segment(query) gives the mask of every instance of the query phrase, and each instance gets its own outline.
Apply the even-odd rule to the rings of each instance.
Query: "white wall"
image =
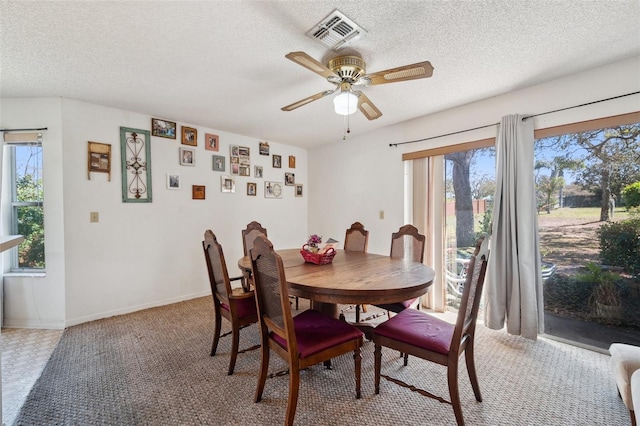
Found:
[[[388,254],[391,234],[404,224],[403,191],[404,169],[402,159],[403,153],[494,137],[498,126],[393,148],[389,144],[426,138],[500,122],[502,116],[513,114],[529,115],[587,103],[640,90],[640,57],[627,60],[577,74],[545,84],[514,92],[416,119],[359,136],[351,136],[345,141],[310,150],[309,179],[310,183],[309,224],[310,232],[344,239],[345,229],[354,221],[361,221],[370,232],[369,251],[381,254]],[[535,129],[626,113],[640,110],[640,94],[534,118]],[[385,210],[384,219],[379,219],[379,210]]]
[[[258,155],[259,140],[178,122],[178,134],[183,124],[197,128],[196,167],[180,166],[177,159],[181,141],[151,136],[153,203],[123,203],[121,197],[120,126],[150,130],[151,116],[70,100],[35,99],[31,100],[3,99],[2,127],[26,126],[25,122],[51,129],[45,133],[45,214],[61,219],[51,226],[45,224],[47,276],[41,280],[5,277],[5,325],[17,327],[60,327],[209,294],[209,287],[201,245],[204,230],[211,228],[223,245],[230,273],[238,272],[236,263],[243,251],[240,231],[252,220],[260,221],[268,230],[270,238],[276,247],[300,247],[307,238],[307,194],[301,198],[294,196],[294,187],[285,186],[283,199],[264,199],[263,184],[266,180],[284,182],[284,172],[295,172],[296,182],[307,188],[307,154],[305,150],[269,141],[271,154],[282,155],[283,169],[271,168],[271,157]],[[247,146],[251,148],[251,177],[236,177],[236,192],[232,194],[220,192],[220,172],[212,172],[212,154],[225,155],[229,171],[229,145]],[[112,175],[109,183],[106,174],[94,173],[87,179],[87,141],[112,144]],[[220,152],[207,151],[204,147],[204,133],[214,133],[220,136]],[[182,189],[178,191],[166,189],[166,172],[181,174]],[[191,200],[192,184],[206,185],[206,200]],[[258,182],[258,195],[252,198],[246,195],[246,182]],[[253,165],[263,165],[264,179],[253,178]],[[60,155],[52,157],[48,147],[49,139],[54,139]],[[50,187],[48,170],[55,174],[53,183],[64,181],[64,188]],[[55,311],[43,318],[41,306],[55,306]],[[296,156],[296,169],[288,169],[288,155]],[[90,212],[99,212],[99,223],[89,223]],[[59,246],[61,240],[64,250],[50,252],[49,248]],[[51,104],[56,105],[57,117],[51,115]],[[11,111],[13,120],[5,121],[7,111]],[[65,273],[51,276],[60,267]],[[56,211],[48,207],[57,202]]]

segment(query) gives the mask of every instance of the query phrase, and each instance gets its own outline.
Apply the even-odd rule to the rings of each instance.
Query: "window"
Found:
[[[536,147],[535,160],[536,193],[538,201],[538,222],[542,260],[541,273],[544,285],[545,334],[605,349],[614,341],[635,344],[640,323],[640,264],[637,260],[637,235],[640,208],[630,204],[628,188],[640,181],[640,113],[637,112],[549,128],[535,130]],[[471,242],[478,232],[488,232],[495,181],[495,164],[494,139],[487,139],[468,143],[405,154],[403,160],[427,158],[434,164],[443,164],[429,178],[428,187],[434,195],[431,221],[434,229],[442,228],[442,237],[433,231],[432,242],[434,246],[433,265],[444,286],[434,286],[434,308],[438,310],[456,309],[465,273],[465,262]],[[617,305],[597,301],[599,288],[612,290],[621,303]],[[608,286],[596,286],[603,281]],[[414,200],[420,200],[413,191]]]
[[[42,149],[41,136],[37,136],[37,142],[23,143],[15,143],[6,146],[6,151],[10,173],[9,177],[11,194],[10,227],[12,234],[19,234],[24,236],[24,242],[13,250],[11,271],[44,270],[45,266],[44,249],[44,218],[43,195],[42,166]]]

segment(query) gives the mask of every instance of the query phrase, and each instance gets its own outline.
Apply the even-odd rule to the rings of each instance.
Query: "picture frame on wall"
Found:
[[[221,192],[226,193],[234,193],[235,191],[235,181],[233,177],[231,176],[221,176]]]
[[[111,180],[111,145],[109,144],[88,141],[88,179],[90,180],[92,172],[106,173],[108,182]]]
[[[208,150],[215,151],[219,151],[219,136],[214,134],[205,133],[205,149]]]
[[[257,178],[263,178],[263,167],[261,166],[255,166],[254,173],[254,177]]]
[[[280,155],[275,155],[275,153],[272,157],[272,167],[275,168],[281,168],[282,166],[282,160]]]
[[[180,176],[179,174],[169,173],[167,173],[167,189],[173,190],[177,190],[181,189],[181,185]]]
[[[296,184],[295,187],[295,197],[303,197],[303,185],[301,184]]]
[[[205,198],[205,186],[203,185],[192,185],[192,199],[196,200],[204,200]]]
[[[213,155],[212,158],[212,170],[215,171],[221,172],[225,172],[226,157],[218,155]]]
[[[269,146],[268,142],[260,142],[259,145],[259,154],[262,155],[268,156],[269,154]]]
[[[184,145],[197,146],[197,129],[191,127],[183,126],[182,127],[182,144]]]
[[[124,127],[120,127],[120,142],[122,181],[122,201],[125,203],[148,203],[152,202],[152,186],[151,171],[152,163],[150,137],[150,131],[146,130]]]
[[[250,196],[256,196],[257,192],[257,184],[252,182],[248,182],[247,185],[247,195]]]
[[[176,139],[176,123],[174,122],[160,119],[152,118],[151,121],[152,136],[162,137],[165,138]]]
[[[285,185],[288,186],[294,186],[295,184],[295,174],[293,173],[285,173]]]
[[[195,150],[190,148],[186,148],[180,147],[179,150],[179,161],[180,165],[185,166],[195,166]]]
[[[295,156],[291,156],[291,154],[288,158],[289,166],[289,168],[295,168],[296,166],[296,160]]]
[[[231,145],[230,148],[230,170],[232,175],[250,176],[250,148],[245,146],[241,146]]]
[[[278,182],[266,181],[265,184],[264,190],[265,198],[274,198],[278,199],[282,198],[282,183]]]

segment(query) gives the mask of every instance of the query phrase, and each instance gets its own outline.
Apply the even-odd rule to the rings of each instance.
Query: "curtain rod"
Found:
[[[27,131],[37,131],[48,130],[47,126],[43,128],[32,128],[14,129],[0,129],[0,132],[8,132]]]
[[[566,110],[590,105],[602,102],[616,99],[628,96],[635,95],[640,93],[639,91],[629,93],[608,98],[568,107],[526,116],[522,118],[522,122],[523,121],[530,118],[537,117],[543,115],[562,111]],[[390,143],[389,146],[392,147],[396,147],[400,145],[421,142],[457,134],[499,125],[500,123],[491,124],[449,133],[411,141],[407,141],[398,143]]]

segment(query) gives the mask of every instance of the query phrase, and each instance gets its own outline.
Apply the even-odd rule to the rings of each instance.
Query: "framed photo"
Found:
[[[290,186],[294,186],[295,184],[295,174],[293,173],[285,173],[285,185]]]
[[[230,163],[231,165],[230,169],[232,175],[250,176],[250,148],[245,146],[238,146],[234,145],[230,147]]]
[[[215,151],[219,151],[219,137],[218,135],[206,133],[205,136],[205,149],[208,150]]]
[[[247,185],[247,195],[250,196],[256,196],[257,192],[257,185],[256,183],[248,182]]]
[[[275,168],[280,168],[282,167],[282,163],[281,156],[279,155],[275,155],[275,153],[272,157],[272,167]]]
[[[303,197],[303,185],[301,184],[296,184],[295,187],[295,196],[298,197]]]
[[[203,185],[192,185],[192,199],[204,200],[205,198],[205,186]]]
[[[197,146],[197,129],[185,126],[182,126],[182,144],[187,145],[193,146]]]
[[[181,188],[180,180],[180,176],[179,174],[175,174],[167,173],[167,189],[176,190],[182,189]]]
[[[180,165],[185,166],[195,166],[195,150],[190,148],[186,148],[180,147],[179,150],[179,159]]]
[[[217,171],[224,172],[225,170],[226,159],[224,156],[214,155],[212,157],[213,166],[212,164],[212,169],[213,171]]]
[[[151,120],[152,136],[164,137],[165,138],[176,139],[176,123],[174,122],[153,118]]]
[[[263,167],[261,166],[255,166],[254,173],[254,177],[257,178],[263,178]]]
[[[259,154],[268,156],[269,154],[269,146],[268,142],[260,142],[259,147]]]
[[[289,168],[295,168],[296,162],[295,164],[296,160],[295,156],[289,156],[288,158],[289,164]]]
[[[225,193],[234,193],[235,191],[235,181],[233,177],[231,176],[221,176],[221,192]]]
[[[111,172],[111,145],[107,144],[88,141],[88,177],[89,181],[91,172],[96,172],[105,173],[109,176],[107,178],[110,182]]]
[[[264,190],[265,198],[278,198],[278,199],[282,198],[282,183],[278,182],[276,182],[266,181]]]

